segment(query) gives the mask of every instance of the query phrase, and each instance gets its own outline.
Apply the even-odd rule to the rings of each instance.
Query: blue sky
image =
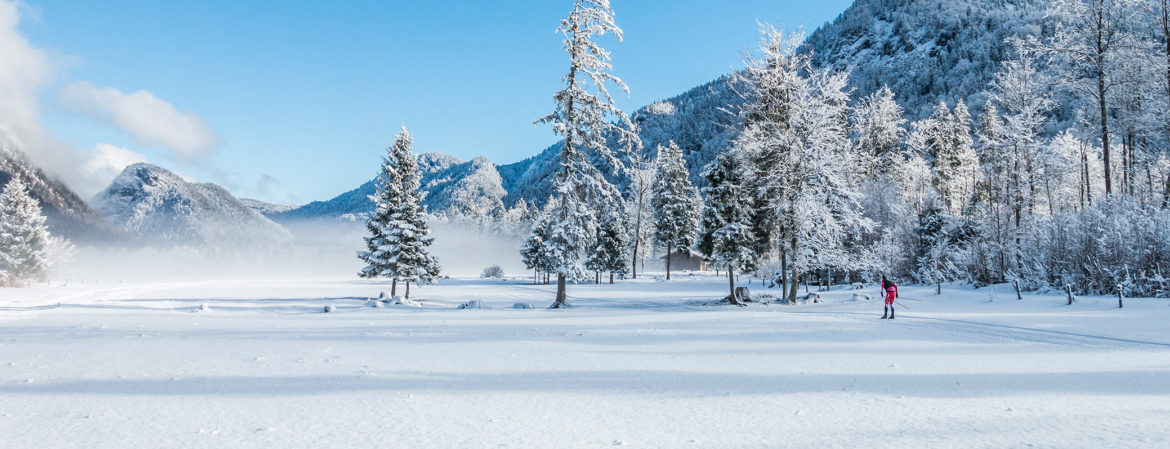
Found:
[[[416,152],[438,151],[466,159],[481,154],[500,164],[520,160],[557,141],[548,126],[533,126],[530,122],[553,109],[551,98],[567,65],[555,27],[571,8],[570,0],[273,2],[207,1],[27,1],[18,30],[32,45],[49,53],[59,68],[51,84],[41,92],[41,121],[64,141],[91,152],[98,143],[126,149],[193,179],[223,184],[239,196],[294,203],[326,199],[372,178],[383,150],[404,122],[416,136]],[[801,26],[810,31],[843,11],[851,1],[738,0],[730,2],[613,0],[617,23],[625,30],[625,42],[606,39],[603,45],[613,52],[614,72],[631,86],[631,96],[618,99],[627,111],[658,99],[670,97],[741,66],[741,53],[757,44],[757,20],[790,29]],[[198,129],[192,133],[213,134],[185,151],[165,136],[152,137],[127,131],[127,125],[78,103],[79,94],[94,103],[140,92],[145,103],[165,102]]]

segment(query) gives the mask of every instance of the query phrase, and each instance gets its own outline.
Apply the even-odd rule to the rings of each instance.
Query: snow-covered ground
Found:
[[[0,289],[0,448],[248,447],[543,448],[612,447],[677,448],[864,447],[1168,447],[1170,441],[1170,300],[1130,299],[1118,310],[1116,298],[1083,298],[1070,307],[1061,296],[1026,295],[1021,302],[1004,286],[979,290],[903,288],[904,302],[896,321],[880,320],[881,302],[854,299],[851,289],[825,293],[826,304],[713,306],[702,304],[725,294],[723,278],[681,275],[669,283],[647,278],[610,285],[571,285],[572,310],[546,310],[554,288],[515,281],[459,279],[413,291],[423,306],[370,307],[366,299],[388,289],[386,284],[354,280],[276,280],[109,284]],[[458,304],[481,299],[491,310],[458,310]],[[513,309],[515,303],[531,303],[536,309]]]

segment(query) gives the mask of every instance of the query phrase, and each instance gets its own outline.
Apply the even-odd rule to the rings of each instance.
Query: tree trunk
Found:
[[[555,301],[551,308],[561,308],[567,305],[566,278],[564,274],[558,272],[557,279],[557,292]]]
[[[788,287],[787,286],[788,283],[787,252],[781,249],[780,259],[781,265],[781,291],[786,292]],[[773,282],[775,281],[773,278]]]
[[[1162,208],[1165,209],[1170,208],[1170,174],[1168,174],[1164,188]]]
[[[1086,144],[1086,149],[1082,152],[1083,158],[1083,166],[1085,178],[1086,199],[1088,207],[1092,207],[1092,201],[1091,172],[1089,168],[1088,150]],[[1083,142],[1082,145],[1085,145]]]
[[[609,284],[614,284],[614,274],[615,273],[611,272],[609,274]]]
[[[1167,87],[1166,98],[1168,103],[1167,106],[1170,107],[1170,0],[1162,0],[1162,18],[1161,22],[1164,40],[1166,47],[1167,79],[1166,89]]]
[[[391,297],[397,296],[396,295],[397,279],[393,279],[392,282],[392,286]]]
[[[1105,75],[1103,69],[1099,67],[1097,72],[1098,82],[1097,90],[1098,94],[1102,145],[1104,164],[1105,192],[1107,197],[1111,196],[1112,192],[1111,171],[1111,154],[1108,127],[1108,115],[1106,98]],[[1098,56],[1099,60],[1103,59],[1103,56]]]
[[[666,280],[670,280],[671,260],[672,244],[668,243],[668,250],[666,254]]]
[[[410,282],[406,282],[406,285],[405,298],[408,299],[410,298]]]
[[[800,279],[796,270],[795,258],[798,253],[798,243],[796,238],[791,238],[789,251],[792,255],[793,261],[790,265],[791,270],[790,275],[789,298],[790,303],[795,304],[796,298],[798,291]]]
[[[634,247],[631,262],[632,271],[631,269],[632,279],[636,279],[638,270],[637,271],[638,251],[640,244],[637,238]],[[640,216],[639,221],[640,223]]]
[[[534,272],[533,285],[537,285],[539,281],[539,270],[535,270],[534,268]]]
[[[730,295],[730,303],[734,305],[742,305],[736,295],[735,288],[735,283],[734,279],[733,272],[734,267],[729,264],[727,272],[728,272],[729,289]]]
[[[788,295],[790,303],[795,304],[796,298],[799,292],[798,289],[799,289],[800,279],[793,268],[793,270],[790,274],[790,280],[789,291]]]

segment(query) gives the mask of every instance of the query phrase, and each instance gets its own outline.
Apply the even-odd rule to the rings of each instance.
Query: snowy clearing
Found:
[[[0,289],[0,447],[82,447],[639,447],[643,448],[864,447],[1167,447],[1170,410],[1170,300],[1127,299],[1125,309],[1117,309],[1116,297],[1082,298],[1070,307],[1061,296],[1026,295],[1021,302],[1004,286],[979,290],[904,288],[904,305],[895,321],[880,320],[881,301],[855,301],[848,287],[824,294],[826,304],[703,306],[726,293],[723,277],[678,275],[673,282],[647,278],[610,285],[570,285],[571,310],[546,310],[556,286],[530,286],[522,280],[457,279],[413,291],[422,307],[370,304],[388,285],[366,281],[220,281]],[[459,310],[458,306],[475,299],[491,309]]]

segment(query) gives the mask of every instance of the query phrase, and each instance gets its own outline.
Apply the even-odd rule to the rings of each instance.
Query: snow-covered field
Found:
[[[895,321],[880,320],[880,301],[853,300],[853,290],[825,293],[826,304],[703,306],[724,294],[725,280],[716,277],[679,276],[669,283],[654,279],[569,287],[576,309],[546,310],[554,287],[526,285],[524,281],[462,279],[414,290],[423,307],[370,307],[366,300],[389,286],[354,280],[273,280],[57,286],[0,291],[0,448],[254,447],[535,448],[637,447],[642,448],[893,447],[1168,447],[1170,438],[1170,300],[1129,299],[1119,310],[1115,298],[1084,298],[1069,307],[1061,296],[1026,295],[1021,302],[1005,286],[980,290],[903,288],[904,305]],[[459,303],[481,299],[491,310],[457,310]],[[530,303],[537,309],[512,309],[513,303]]]

